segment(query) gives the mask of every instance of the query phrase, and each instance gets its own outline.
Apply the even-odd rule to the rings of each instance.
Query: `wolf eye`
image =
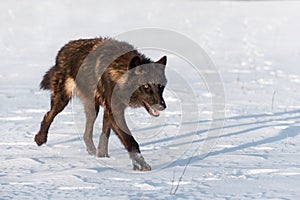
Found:
[[[149,87],[148,83],[147,85],[146,83],[144,86],[145,89],[148,89]]]

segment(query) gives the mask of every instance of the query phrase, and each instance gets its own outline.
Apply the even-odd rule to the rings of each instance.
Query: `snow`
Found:
[[[23,1],[12,0],[0,3],[0,56],[1,60],[0,69],[0,199],[264,199],[298,199],[300,195],[300,104],[300,38],[300,3],[296,1],[179,1],[122,1],[114,0],[107,3],[95,0],[87,1],[56,0],[39,2],[35,0]],[[222,131],[219,137],[206,134],[210,127],[213,114],[212,100],[215,96],[208,88],[203,77],[199,77],[188,62],[175,54],[161,50],[142,50],[148,55],[157,59],[164,54],[168,55],[167,77],[169,81],[165,93],[165,99],[168,107],[159,118],[150,117],[143,109],[128,109],[126,116],[130,127],[135,137],[140,144],[143,155],[152,167],[153,171],[145,173],[133,171],[128,155],[116,136],[112,134],[109,147],[110,158],[95,158],[87,154],[82,138],[84,123],[82,107],[77,98],[57,117],[51,128],[47,145],[38,148],[33,141],[43,115],[49,108],[49,91],[39,91],[39,83],[45,71],[53,65],[57,51],[63,44],[73,39],[100,36],[116,36],[128,31],[147,27],[156,27],[175,31],[190,38],[201,46],[215,64],[222,80],[225,93],[226,115],[223,126],[213,127],[215,131]],[[95,126],[94,142],[97,142],[101,128],[102,110]],[[205,144],[211,144],[210,149],[205,149]],[[209,154],[203,157],[205,150],[209,150]]]

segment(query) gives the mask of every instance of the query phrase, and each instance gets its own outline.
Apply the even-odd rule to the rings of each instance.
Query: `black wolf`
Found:
[[[46,113],[41,123],[39,132],[35,136],[35,141],[39,146],[47,142],[47,136],[49,128],[56,115],[62,111],[74,94],[79,96],[84,106],[86,117],[86,123],[84,135],[83,137],[88,153],[100,157],[108,157],[108,140],[110,135],[111,129],[116,133],[127,150],[132,160],[134,170],[149,171],[151,168],[144,159],[140,152],[139,145],[131,134],[126,124],[124,113],[126,107],[144,107],[150,115],[157,117],[166,106],[163,96],[164,88],[167,82],[165,75],[165,68],[168,57],[164,56],[155,62],[140,53],[130,44],[109,38],[97,38],[93,39],[83,39],[72,41],[62,47],[57,56],[55,65],[46,73],[40,85],[41,89],[51,89],[51,107],[50,111]],[[99,105],[104,108],[102,132],[100,137],[97,150],[92,140],[93,128],[94,123],[99,111]]]

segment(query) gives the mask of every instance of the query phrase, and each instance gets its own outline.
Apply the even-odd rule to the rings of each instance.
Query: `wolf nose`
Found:
[[[160,104],[156,104],[151,107],[154,108],[156,110],[161,111],[165,109],[165,104],[163,105]]]
[[[164,101],[161,101],[160,105],[159,106],[160,110],[162,110],[166,109],[166,105]]]

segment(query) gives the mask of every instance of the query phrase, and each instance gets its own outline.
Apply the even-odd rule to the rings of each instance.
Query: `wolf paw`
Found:
[[[96,156],[99,157],[109,157],[108,152],[108,138],[103,132],[100,136],[100,139],[98,147]]]
[[[36,134],[34,139],[37,145],[40,146],[45,143],[47,142],[47,136],[42,134],[40,132]]]
[[[144,163],[133,163],[133,170],[140,171],[151,171],[151,166],[147,163],[144,161]]]
[[[133,170],[144,171],[151,171],[151,166],[144,160],[143,156],[139,153],[130,153],[130,158],[131,156],[133,166]]]
[[[97,149],[97,151],[96,156],[99,157],[108,157],[109,159],[109,156],[107,152],[100,150],[102,149]]]
[[[87,147],[87,150],[88,154],[93,156],[96,155],[96,150],[95,146],[91,146]]]

